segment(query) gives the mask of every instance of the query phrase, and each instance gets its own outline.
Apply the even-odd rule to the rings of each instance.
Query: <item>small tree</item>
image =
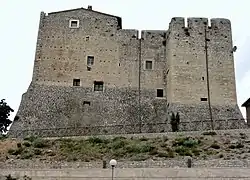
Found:
[[[172,112],[171,115],[171,120],[170,124],[171,122],[172,131],[175,132],[179,131],[179,129],[180,117],[178,111],[176,115]]]
[[[7,132],[7,129],[12,122],[12,121],[7,118],[9,117],[11,112],[14,112],[14,110],[8,105],[7,104],[5,101],[5,99],[2,99],[0,102],[0,134]]]

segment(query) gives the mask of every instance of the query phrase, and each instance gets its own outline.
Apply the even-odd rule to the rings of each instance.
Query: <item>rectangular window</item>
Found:
[[[152,68],[152,61],[146,61],[145,68],[147,70],[151,70]]]
[[[201,101],[207,101],[207,98],[201,98]]]
[[[163,97],[163,89],[157,89],[157,97]]]
[[[72,28],[79,28],[79,20],[70,20],[69,23],[69,27]]]
[[[73,79],[73,86],[80,86],[80,79]]]
[[[94,56],[87,56],[87,65],[90,66],[94,64]]]
[[[103,91],[103,84],[105,84],[101,81],[95,81],[94,84],[94,91]]]

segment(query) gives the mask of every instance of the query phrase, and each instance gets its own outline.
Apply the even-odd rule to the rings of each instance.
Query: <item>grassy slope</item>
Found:
[[[118,160],[131,160],[138,161],[150,159],[158,160],[172,158],[178,158],[184,156],[191,156],[198,159],[208,159],[221,158],[225,159],[242,158],[246,158],[250,155],[248,143],[246,135],[241,133],[237,136],[223,135],[217,135],[213,132],[212,132],[194,136],[185,136],[150,138],[132,138],[118,137],[111,139],[92,137],[88,139],[61,139],[47,140],[34,137],[28,137],[21,141],[6,139],[0,140],[0,160],[10,159],[8,158],[17,159],[38,159],[56,161],[85,161],[85,162],[101,160],[107,158],[114,158]]]

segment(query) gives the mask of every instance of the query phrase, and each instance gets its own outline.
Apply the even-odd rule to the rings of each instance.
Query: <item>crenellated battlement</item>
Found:
[[[187,18],[187,27],[190,28],[198,28],[202,27],[203,28],[207,26],[208,24],[208,18],[203,18],[189,17],[191,18]]]
[[[223,29],[228,28],[226,29],[231,29],[231,21],[229,19],[221,18],[214,18],[212,19],[211,20],[211,28],[214,29],[218,28],[219,29]]]
[[[231,23],[229,19],[221,18],[213,18],[209,20],[208,18],[196,17],[191,17],[187,18],[187,24],[185,24],[185,18],[183,17],[173,17],[171,20],[170,24],[169,22],[169,29],[173,31],[174,30],[179,30],[184,28],[188,28],[193,29],[191,28],[209,27],[209,23],[211,25],[210,28],[213,29],[231,29]]]
[[[170,30],[177,29],[175,30],[180,29],[181,29],[185,27],[185,18],[183,17],[173,17],[171,20],[170,24],[169,22],[169,28]]]

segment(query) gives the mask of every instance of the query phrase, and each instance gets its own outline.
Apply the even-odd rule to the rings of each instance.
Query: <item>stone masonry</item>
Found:
[[[180,131],[246,128],[246,124],[237,104],[231,25],[228,19],[211,19],[210,24],[207,18],[188,18],[186,26],[184,18],[176,17],[171,20],[168,30],[143,30],[139,38],[139,30],[122,29],[122,18],[94,11],[90,5],[87,9],[82,8],[50,13],[41,12],[32,82],[26,93],[23,94],[16,120],[11,127],[9,134],[14,137],[20,137],[32,134],[43,136],[66,136],[102,134],[153,133],[167,132],[171,130],[169,112],[180,113]]]

